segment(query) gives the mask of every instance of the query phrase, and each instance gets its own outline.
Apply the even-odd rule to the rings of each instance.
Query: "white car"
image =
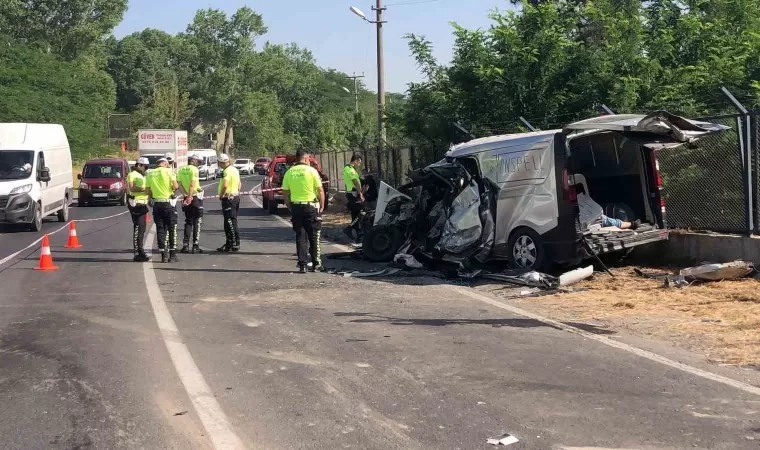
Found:
[[[236,159],[233,165],[242,174],[249,175],[254,173],[254,162],[250,159]]]

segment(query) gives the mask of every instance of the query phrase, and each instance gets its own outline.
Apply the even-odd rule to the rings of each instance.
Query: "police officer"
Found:
[[[362,230],[358,220],[361,213],[362,205],[364,198],[361,180],[359,173],[362,161],[361,155],[354,154],[351,158],[350,163],[345,165],[343,172],[343,178],[346,190],[347,206],[351,214],[352,223],[343,232],[353,240],[352,230],[356,230],[356,240],[361,239]]]
[[[158,167],[148,174],[146,181],[151,198],[154,203],[153,212],[157,230],[157,239],[162,263],[179,261],[176,254],[177,230],[177,216],[175,191],[178,187],[175,174],[169,167],[169,163],[166,157],[158,159]]]
[[[226,241],[224,245],[216,250],[219,252],[238,252],[240,248],[240,239],[238,227],[238,215],[240,204],[239,194],[241,189],[241,180],[239,172],[230,162],[229,156],[225,154],[221,154],[218,159],[218,163],[222,169],[222,178],[219,183],[218,192],[223,211],[224,228],[226,237]]]
[[[300,149],[296,154],[297,164],[287,170],[283,178],[282,188],[285,204],[291,212],[292,217],[291,221],[296,235],[296,243],[298,259],[298,265],[300,273],[305,273],[307,265],[307,249],[311,256],[312,273],[322,269],[320,240],[321,226],[321,215],[324,209],[325,201],[325,195],[321,178],[317,170],[310,166],[309,153]]]
[[[199,171],[198,167],[203,159],[197,154],[192,154],[188,159],[188,165],[180,168],[177,174],[177,179],[180,190],[183,196],[182,210],[185,215],[184,238],[181,253],[203,253],[199,245],[202,221],[204,209],[203,204],[203,194],[200,186]],[[192,241],[192,251],[190,247]]]
[[[150,164],[147,158],[142,157],[137,160],[133,170],[127,175],[128,203],[128,208],[132,218],[133,224],[133,244],[134,256],[133,261],[138,262],[146,262],[150,261],[150,257],[148,257],[143,248],[144,236],[146,228],[146,216],[148,212],[148,203],[149,197],[144,174]]]

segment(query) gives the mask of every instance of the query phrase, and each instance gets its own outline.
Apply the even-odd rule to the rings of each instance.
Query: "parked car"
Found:
[[[254,165],[254,171],[260,175],[265,175],[268,167],[271,161],[271,158],[267,157],[263,157],[257,159]]]
[[[2,123],[0,127],[0,224],[27,224],[32,231],[41,231],[44,216],[55,214],[60,222],[68,222],[70,202],[73,198],[72,160],[70,147],[64,127],[58,124]]]
[[[131,169],[125,159],[95,159],[87,161],[78,177],[80,181],[79,189],[78,206],[83,206],[98,203],[115,203],[125,207],[127,200],[127,186],[126,177]]]
[[[389,260],[409,236],[426,255],[450,259],[505,260],[515,269],[542,270],[552,265],[572,265],[598,254],[620,251],[668,239],[665,204],[656,152],[693,143],[701,137],[728,129],[723,125],[693,121],[661,111],[646,115],[612,115],[593,118],[570,124],[563,129],[487,137],[456,145],[447,154],[445,159],[411,174],[412,181],[397,191],[383,183],[374,216],[374,225],[364,236],[362,252],[372,260]],[[602,214],[628,222],[641,221],[636,229],[601,228]]]
[[[280,204],[284,204],[281,187],[283,178],[285,173],[291,166],[295,164],[295,155],[276,155],[270,162],[262,184],[262,208],[273,214],[276,213]],[[321,166],[317,160],[312,156],[310,156],[310,163],[319,173],[323,181],[323,185],[326,195],[325,199],[327,204],[329,197],[327,194],[329,189],[329,180],[322,170]],[[329,206],[326,204],[325,209]]]
[[[254,173],[254,166],[253,162],[249,159],[236,159],[233,166],[238,169],[241,174],[245,175],[249,175]]]

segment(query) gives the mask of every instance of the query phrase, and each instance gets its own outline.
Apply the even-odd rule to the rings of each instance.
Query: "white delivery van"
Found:
[[[59,221],[64,222],[68,221],[70,203],[73,197],[72,157],[66,133],[62,125],[52,124],[12,123],[0,123],[0,224],[28,224],[32,231],[41,231],[43,217],[56,214]]]
[[[212,179],[216,181],[218,168],[218,156],[216,151],[212,149],[197,149],[195,150],[189,151],[189,154],[197,154],[203,158],[199,167],[199,176],[201,180],[208,180]]]

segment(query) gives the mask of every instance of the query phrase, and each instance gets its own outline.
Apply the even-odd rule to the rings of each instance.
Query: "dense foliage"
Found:
[[[485,30],[468,30],[454,25],[455,42],[451,65],[441,65],[432,56],[432,44],[420,36],[408,35],[410,47],[426,80],[410,85],[406,106],[392,115],[392,120],[419,146],[434,154],[445,151],[450,143],[463,137],[451,124],[459,121],[474,136],[524,130],[517,118],[525,116],[535,127],[545,129],[560,126],[573,120],[599,114],[599,106],[605,104],[619,112],[665,109],[693,116],[717,112],[728,105],[719,88],[724,85],[749,106],[757,104],[760,93],[760,3],[756,0],[654,0],[650,1],[614,0],[577,1],[563,0],[519,2],[519,11],[492,12],[492,26]]]
[[[262,16],[246,6],[230,15],[215,9],[199,10],[185,32],[174,35],[150,28],[116,40],[111,34],[127,8],[127,0],[6,0],[0,3],[0,92],[5,100],[0,108],[0,121],[51,121],[65,124],[79,159],[105,151],[109,113],[131,114],[132,127],[187,128],[197,131],[192,141],[201,146],[206,135],[219,132],[226,149],[235,138],[233,152],[252,156],[292,149],[373,148],[376,137],[374,94],[360,85],[359,110],[355,113],[352,81],[343,73],[318,67],[309,51],[294,44],[275,45],[264,42],[267,31]],[[470,30],[454,25],[455,42],[452,61],[446,66],[433,59],[432,44],[419,35],[408,35],[410,49],[424,75],[424,81],[410,84],[406,96],[389,95],[388,108],[390,146],[413,143],[424,160],[432,160],[464,135],[451,124],[459,123],[475,136],[522,130],[518,117],[525,117],[538,128],[556,127],[575,119],[598,113],[601,103],[623,112],[661,108],[696,116],[726,107],[719,87],[726,86],[745,104],[754,105],[760,97],[760,0],[594,0],[535,1],[517,3],[518,10],[491,12],[492,25],[488,29]]]
[[[126,10],[128,0],[7,0],[0,3],[0,92],[4,99],[0,108],[0,121],[37,121],[63,123],[69,133],[76,159],[114,151],[106,145],[108,116],[112,113],[130,114],[133,131],[140,127],[161,128],[188,127],[197,133],[190,139],[197,145],[208,145],[203,136],[221,131],[223,148],[238,154],[256,155],[293,149],[368,148],[374,143],[374,95],[359,84],[359,112],[355,113],[353,81],[344,74],[318,67],[309,51],[294,45],[260,44],[267,30],[261,16],[249,8],[242,8],[230,16],[216,9],[199,10],[183,34],[171,35],[159,30],[147,29],[117,40],[110,35]],[[230,149],[231,137],[233,129],[235,148]]]

